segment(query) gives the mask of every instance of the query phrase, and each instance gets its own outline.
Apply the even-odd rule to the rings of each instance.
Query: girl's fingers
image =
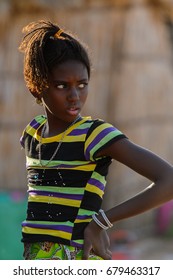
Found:
[[[84,244],[83,253],[82,259],[84,260],[88,260],[89,254],[92,247],[91,248],[91,243],[90,242],[85,240]]]

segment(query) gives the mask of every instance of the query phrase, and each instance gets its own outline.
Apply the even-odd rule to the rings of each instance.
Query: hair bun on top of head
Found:
[[[50,39],[59,39],[63,40],[66,38],[60,35],[64,32],[62,31],[64,30],[60,29],[53,35],[55,36],[50,36]]]
[[[64,30],[60,29],[55,33],[54,37],[59,39],[60,38],[64,38],[64,37],[60,35],[64,32],[62,31]]]

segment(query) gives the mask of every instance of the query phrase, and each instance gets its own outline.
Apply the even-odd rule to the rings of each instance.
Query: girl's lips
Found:
[[[67,112],[71,115],[74,115],[72,116],[77,115],[79,114],[79,108],[68,108]]]

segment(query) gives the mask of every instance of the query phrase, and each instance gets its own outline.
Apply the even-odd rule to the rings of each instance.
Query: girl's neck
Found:
[[[71,126],[75,123],[80,119],[81,119],[81,115],[77,116],[75,120],[71,122],[64,121],[60,120],[51,120],[48,118],[47,117],[47,122],[45,124],[44,130],[44,134],[43,136],[47,138],[48,137],[52,137],[59,134],[63,133],[65,131]]]

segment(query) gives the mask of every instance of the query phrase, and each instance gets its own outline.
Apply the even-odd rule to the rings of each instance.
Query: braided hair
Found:
[[[76,60],[84,64],[88,72],[88,76],[90,77],[90,70],[91,66],[89,57],[86,46],[82,43],[74,36],[60,29],[57,25],[47,21],[40,20],[40,21],[30,23],[22,29],[25,34],[19,47],[19,50],[24,53],[24,76],[26,84],[31,93],[37,95],[42,93],[48,86],[48,76],[49,74],[55,66],[68,60]],[[59,33],[59,35],[55,35]]]

